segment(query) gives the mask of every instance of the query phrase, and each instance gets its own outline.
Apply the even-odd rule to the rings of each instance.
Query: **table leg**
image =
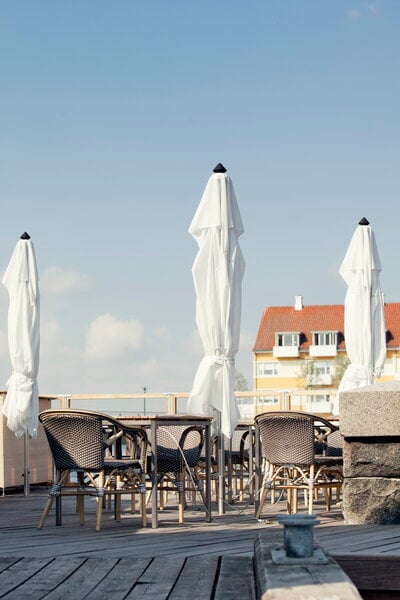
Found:
[[[206,491],[205,495],[206,501],[206,522],[211,522],[212,517],[211,516],[211,445],[210,424],[207,424],[205,428],[205,442],[206,446],[205,449],[206,471],[205,477]]]
[[[152,465],[151,474],[152,496],[152,528],[158,528],[158,497],[157,474],[158,470],[157,457],[157,425],[155,421],[151,421],[151,439]]]

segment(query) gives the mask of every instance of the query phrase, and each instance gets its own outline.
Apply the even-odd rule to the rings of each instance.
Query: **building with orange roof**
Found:
[[[266,392],[258,399],[258,411],[283,408],[282,395],[287,393],[298,396],[297,405],[291,403],[290,408],[298,408],[320,412],[330,412],[331,396],[335,393],[348,361],[344,333],[344,305],[304,305],[302,296],[295,296],[294,306],[280,306],[266,307],[263,312],[253,350],[254,380],[254,390]],[[385,316],[387,347],[387,355],[383,372],[379,382],[400,378],[400,303],[385,303]]]

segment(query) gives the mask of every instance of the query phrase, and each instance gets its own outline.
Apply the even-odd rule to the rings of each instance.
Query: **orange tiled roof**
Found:
[[[291,306],[266,307],[263,312],[253,351],[271,351],[275,343],[275,332],[297,332],[302,334],[300,350],[307,350],[312,342],[312,332],[321,331],[336,331],[342,334],[339,338],[338,349],[345,349],[345,343],[343,338],[344,330],[344,305],[314,305],[310,306],[304,306],[300,311]],[[385,319],[387,334],[387,348],[400,347],[400,303],[386,303],[385,308]]]

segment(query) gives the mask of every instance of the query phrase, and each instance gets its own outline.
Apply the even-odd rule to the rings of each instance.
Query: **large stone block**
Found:
[[[400,478],[363,478],[355,478],[345,479],[343,486],[343,511],[346,524],[400,524]]]
[[[340,393],[340,431],[344,437],[400,436],[400,381],[390,381]]]
[[[379,437],[375,438],[354,438],[350,441],[344,440],[344,476],[347,478],[360,477],[387,477],[400,478],[400,437],[388,437],[386,438]]]

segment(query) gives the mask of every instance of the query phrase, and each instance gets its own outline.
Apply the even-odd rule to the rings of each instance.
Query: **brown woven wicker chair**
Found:
[[[341,457],[328,456],[328,437],[338,428],[316,415],[304,413],[282,411],[265,413],[257,416],[255,420],[256,425],[259,429],[264,465],[263,481],[259,505],[256,515],[259,519],[268,491],[270,491],[273,502],[275,490],[286,490],[287,496],[287,509],[288,513],[297,512],[297,494],[300,489],[304,490],[307,499],[308,511],[312,515],[315,491],[321,488],[325,489],[326,507],[330,511],[332,489],[340,487],[342,482]]]
[[[178,515],[179,523],[184,523],[184,512],[186,505],[186,492],[194,493],[199,492],[205,504],[205,501],[201,479],[197,470],[199,464],[204,438],[204,432],[203,427],[182,425],[164,425],[157,428],[157,486],[160,493],[160,504],[163,509],[168,494],[172,492],[178,494]],[[148,472],[154,468],[148,457]]]
[[[77,508],[80,515],[80,523],[84,525],[84,498],[89,495],[96,497],[96,531],[100,530],[105,497],[112,495],[115,500],[115,518],[119,521],[121,508],[121,495],[139,493],[142,526],[146,526],[145,483],[144,464],[147,439],[145,432],[139,428],[127,430],[120,422],[107,415],[91,411],[67,409],[51,409],[40,413],[39,419],[44,428],[50,448],[56,472],[56,477],[37,527],[41,528],[56,498],[56,524],[61,526],[61,497],[70,495],[77,496]],[[128,437],[132,456],[128,458],[122,458],[122,437]],[[76,485],[71,484],[70,477],[73,472],[77,474],[78,481]]]
[[[250,444],[254,447],[254,431],[249,435],[249,429],[237,428],[233,431],[233,434],[229,444],[229,448],[225,450],[225,464],[232,475],[232,485],[234,489],[228,491],[228,498],[231,491],[232,500],[234,500],[233,494],[242,502],[244,499],[244,491],[249,486],[250,458],[249,448]],[[247,481],[246,486],[244,481]]]

